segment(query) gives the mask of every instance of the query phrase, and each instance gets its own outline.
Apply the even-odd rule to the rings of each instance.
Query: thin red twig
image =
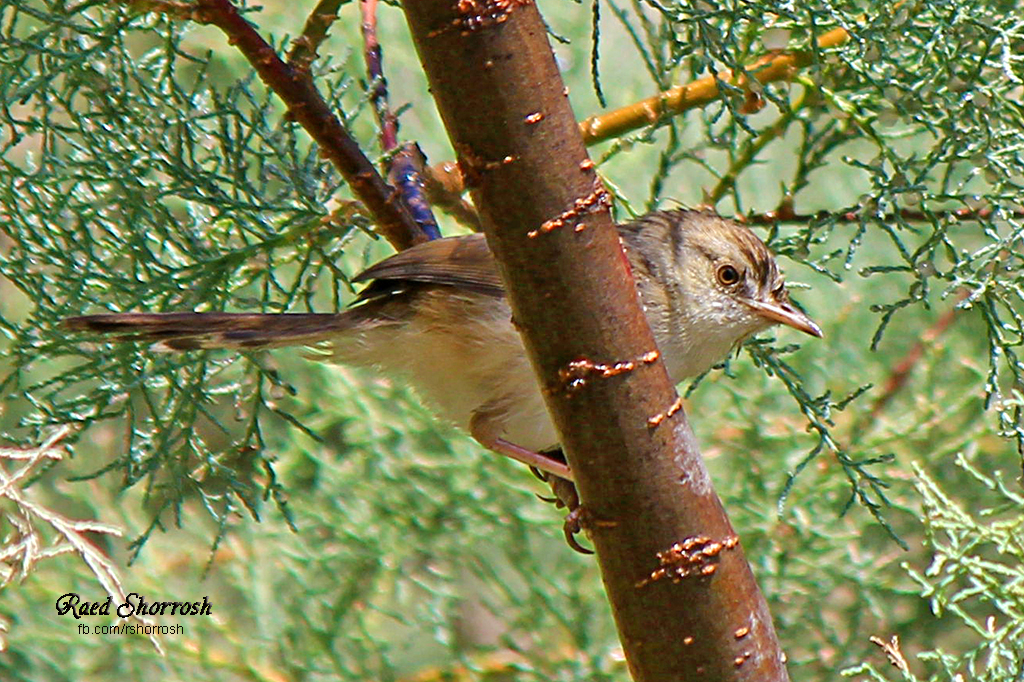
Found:
[[[364,45],[364,54],[369,82],[371,102],[378,123],[381,147],[385,155],[388,179],[402,195],[415,220],[424,234],[433,239],[441,236],[425,191],[423,176],[426,160],[416,144],[408,144],[399,149],[397,116],[389,109],[388,90],[383,68],[383,52],[377,37],[377,16],[378,0],[360,0],[361,29]]]
[[[924,355],[926,348],[945,332],[952,325],[958,314],[958,309],[954,306],[943,314],[932,326],[928,328],[899,361],[893,365],[880,393],[873,402],[869,414],[870,419],[876,418],[897,393],[902,389],[909,379],[911,374]],[[962,293],[958,300],[963,300],[969,293]]]
[[[398,146],[397,135],[397,119],[389,109],[387,85],[383,72],[383,55],[377,36],[377,10],[378,0],[360,0],[361,30],[364,42],[364,58],[366,63],[371,92],[371,100],[380,128],[381,146],[385,153],[395,150]]]

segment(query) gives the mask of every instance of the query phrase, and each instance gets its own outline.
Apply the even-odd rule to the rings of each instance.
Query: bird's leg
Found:
[[[574,550],[583,554],[593,554],[593,551],[580,545],[574,536],[584,530],[585,510],[581,503],[574,483],[570,480],[541,471],[534,467],[530,467],[534,474],[541,480],[549,484],[554,497],[549,498],[538,495],[539,499],[546,502],[553,503],[557,509],[569,509],[563,524],[563,530],[567,544]],[[564,455],[560,448],[542,453],[553,459],[564,460]]]
[[[471,435],[480,443],[490,450],[527,464],[538,478],[550,484],[555,499],[541,498],[542,500],[555,502],[556,508],[565,508],[569,510],[563,525],[563,529],[567,543],[574,550],[584,554],[593,554],[592,550],[585,548],[576,541],[575,537],[583,528],[584,509],[581,505],[576,487],[572,480],[572,473],[565,461],[560,449],[545,453],[536,452],[505,440],[497,436],[503,429],[503,422],[499,415],[499,410],[484,406],[476,411],[471,418],[469,428]]]
[[[533,451],[500,438],[497,434],[503,431],[503,421],[495,414],[496,410],[488,410],[486,406],[477,410],[471,418],[469,426],[470,433],[474,439],[488,449],[516,460],[535,468],[561,478],[572,480],[572,474],[568,466],[565,462],[547,455]]]

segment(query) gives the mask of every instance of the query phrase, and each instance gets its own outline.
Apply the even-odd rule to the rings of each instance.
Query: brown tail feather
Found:
[[[349,328],[358,322],[358,316],[350,312],[336,314],[297,313],[283,314],[215,313],[122,313],[89,315],[69,318],[62,321],[62,326],[69,330],[117,335],[122,340],[134,340],[156,342],[175,350],[221,348],[246,349],[309,345],[322,341],[332,335]]]

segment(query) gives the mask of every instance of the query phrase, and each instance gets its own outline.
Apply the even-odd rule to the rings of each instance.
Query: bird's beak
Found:
[[[769,303],[762,301],[745,298],[744,302],[763,317],[775,323],[780,323],[816,337],[823,338],[823,332],[806,314],[797,309],[790,302],[778,303]]]

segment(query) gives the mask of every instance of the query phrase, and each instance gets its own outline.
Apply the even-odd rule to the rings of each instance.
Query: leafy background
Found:
[[[27,567],[10,558],[0,615],[6,631],[0,678],[16,680],[137,679],[623,679],[627,676],[594,563],[563,546],[559,514],[533,496],[546,491],[520,467],[492,456],[431,415],[404,387],[372,374],[308,362],[296,352],[167,354],[70,338],[56,326],[62,316],[105,310],[337,310],[351,298],[350,275],[389,252],[348,209],[349,191],[218,31],[106,4],[1,0],[0,77],[0,415],[7,476],[19,467],[9,456],[69,424],[64,461],[43,463],[17,485],[25,497],[63,516],[119,526],[125,537],[83,531],[96,550],[111,557],[127,590],[162,599],[211,597],[215,617],[157,619],[184,625],[184,634],[162,637],[163,657],[146,637],[82,635],[51,606],[66,591],[101,600],[106,594],[77,551]],[[741,94],[593,149],[624,218],[656,206],[710,202],[727,215],[772,211],[787,199],[805,219],[758,229],[780,255],[796,297],[827,331],[824,341],[806,341],[785,330],[757,340],[690,391],[688,409],[713,476],[771,605],[794,679],[1018,680],[1024,662],[1020,478],[1024,250],[1020,218],[1021,14],[1017,3],[650,3],[600,2],[597,51],[603,94],[612,108],[788,45],[805,47],[828,28],[847,26],[855,38],[841,48],[819,52],[793,82],[763,86],[760,112]],[[382,7],[380,33],[393,106],[402,106],[402,138],[418,141],[433,162],[452,158],[397,7]],[[371,155],[379,155],[362,64],[357,7],[346,3],[316,66],[317,83]],[[601,110],[593,84],[593,4],[542,3],[577,114]],[[301,29],[305,9],[270,1],[247,15],[282,51]],[[33,537],[46,546],[56,531],[10,498],[0,500],[7,548]],[[907,671],[892,667],[869,637],[899,635]],[[915,347],[920,351],[904,386],[889,391],[886,384]]]

